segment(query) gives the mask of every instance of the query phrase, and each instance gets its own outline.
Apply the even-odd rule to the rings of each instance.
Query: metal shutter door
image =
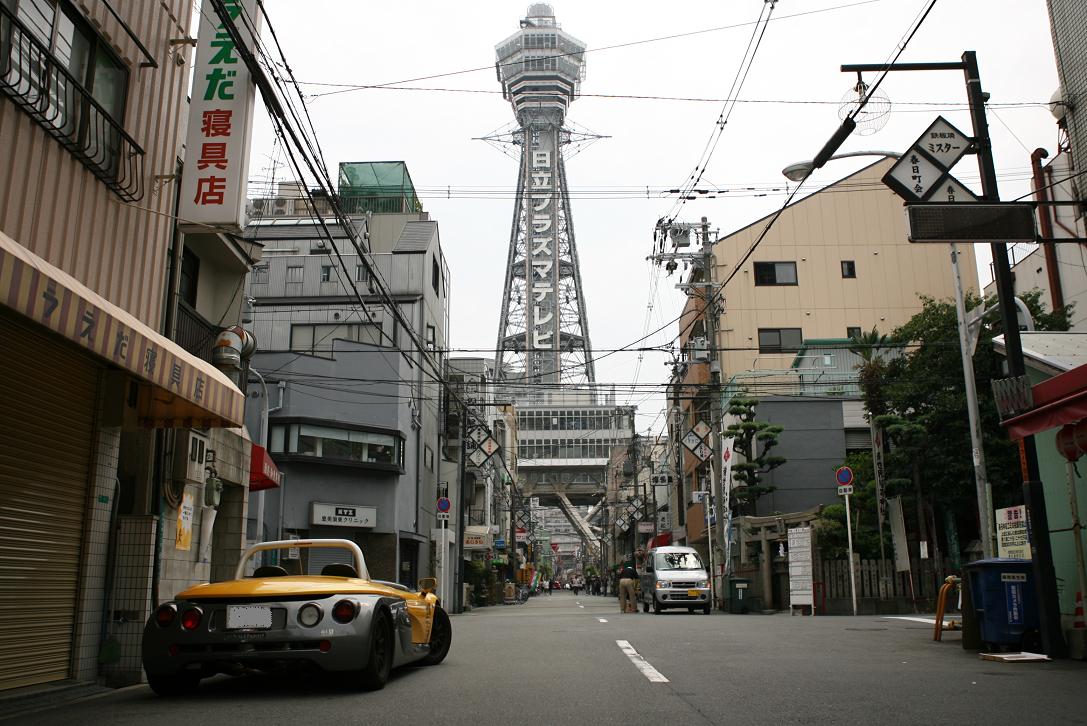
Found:
[[[845,429],[845,447],[847,451],[858,450],[870,450],[872,445],[870,430],[866,428],[864,429]]]
[[[4,411],[0,418],[0,690],[69,678],[76,613],[85,504],[92,460],[95,402],[99,369],[84,354],[12,322],[10,317],[0,316],[0,369],[5,373]]]

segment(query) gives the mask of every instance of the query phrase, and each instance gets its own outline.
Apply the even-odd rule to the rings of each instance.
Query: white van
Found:
[[[709,614],[712,606],[707,570],[696,550],[685,546],[663,546],[650,549],[646,554],[640,579],[643,612],[649,612],[650,607],[658,615],[664,608],[687,608],[691,613],[700,608],[704,614]]]

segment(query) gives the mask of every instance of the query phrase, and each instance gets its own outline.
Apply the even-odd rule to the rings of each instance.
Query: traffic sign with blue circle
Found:
[[[437,500],[437,511],[441,513],[448,513],[451,508],[451,503],[449,498],[445,497],[439,497]]]
[[[836,470],[836,479],[838,484],[843,486],[852,484],[854,477],[852,469],[847,466],[842,466]]]

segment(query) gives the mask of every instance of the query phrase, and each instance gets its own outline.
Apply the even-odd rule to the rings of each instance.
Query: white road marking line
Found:
[[[600,623],[607,623],[608,621],[607,619],[601,618],[597,618]]]
[[[669,680],[658,671],[650,664],[632,647],[628,641],[622,640],[616,640],[618,646],[623,652],[650,682],[669,682]]]
[[[578,607],[582,609],[586,608],[585,607],[584,605],[580,605],[579,603]]]
[[[904,616],[885,616],[885,619],[895,619],[902,620],[919,622],[932,625],[936,622],[934,618],[928,618]]]

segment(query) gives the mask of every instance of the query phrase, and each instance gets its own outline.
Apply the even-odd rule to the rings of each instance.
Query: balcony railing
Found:
[[[207,361],[211,360],[214,344],[221,328],[206,320],[184,301],[178,301],[176,342],[187,351],[201,359]]]
[[[67,149],[97,178],[125,201],[136,201],[143,197],[143,163],[144,151],[91,95],[51,54],[48,48],[35,38],[4,4],[0,2],[0,91],[14,102],[40,126]]]

